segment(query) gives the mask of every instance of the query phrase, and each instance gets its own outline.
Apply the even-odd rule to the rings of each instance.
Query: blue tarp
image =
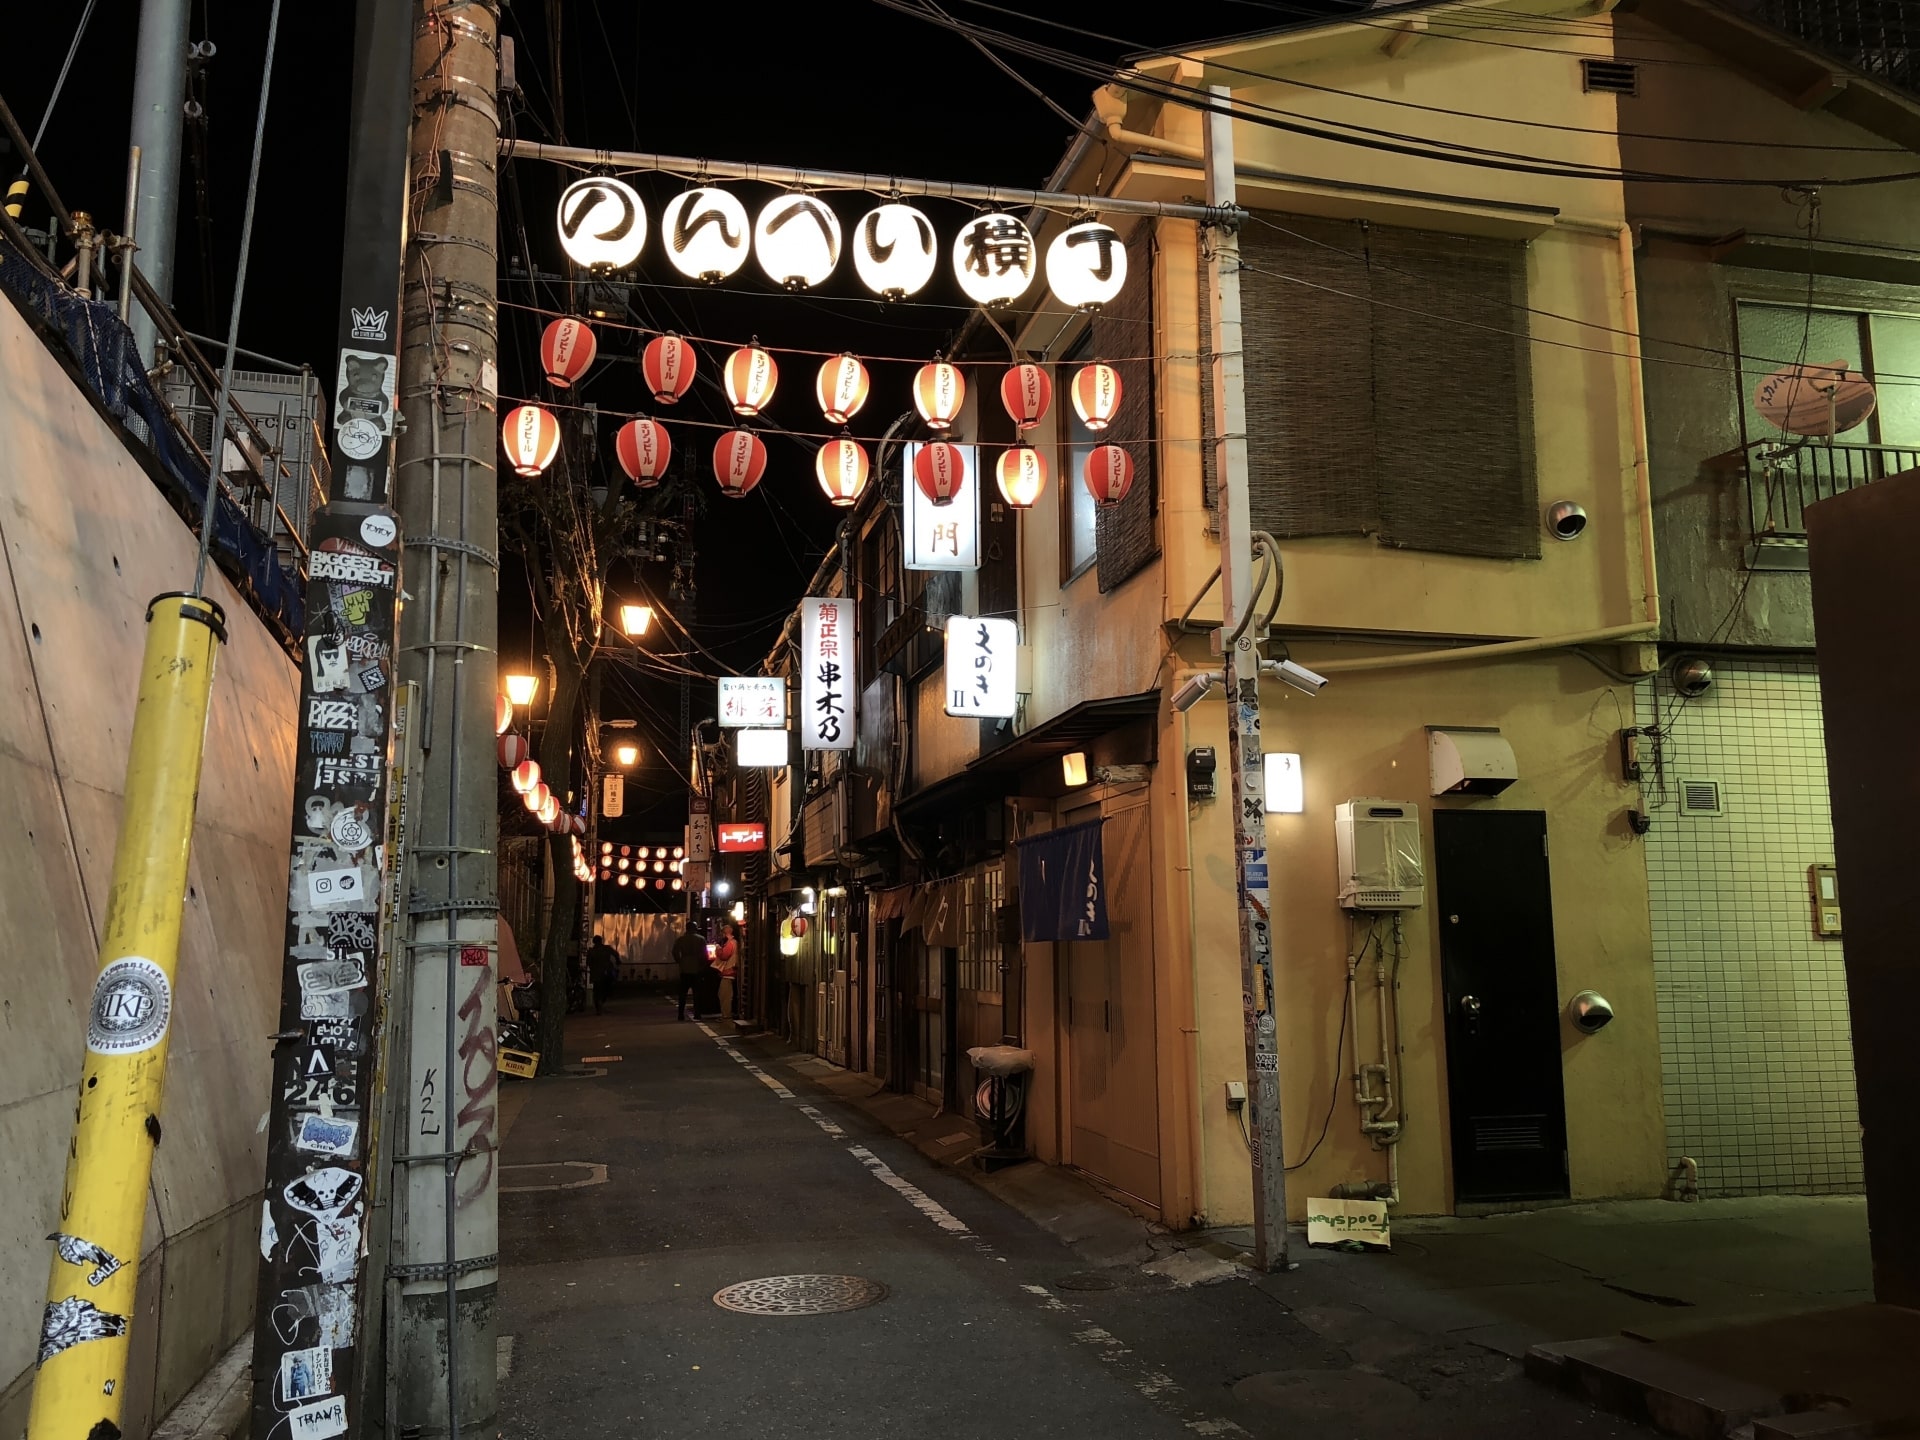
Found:
[[[1109,938],[1103,863],[1102,818],[1019,840],[1021,938],[1026,941],[1095,941]]]

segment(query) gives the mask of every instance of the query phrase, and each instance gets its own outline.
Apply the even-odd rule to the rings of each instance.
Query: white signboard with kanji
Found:
[[[1018,630],[1014,621],[1002,618],[969,617],[955,614],[947,619],[945,650],[945,710],[948,715],[976,718],[1011,718],[1017,711],[1017,660]]]
[[[853,606],[846,598],[808,598],[802,600],[801,653],[802,678],[799,723],[802,750],[849,750],[855,743],[854,701],[856,685],[853,644]]]
[[[726,728],[758,728],[783,727],[786,723],[786,681],[783,677],[747,676],[743,677],[720,677],[718,681],[718,724]]]
[[[937,504],[915,482],[915,460],[923,445],[915,441],[904,446],[904,564],[906,569],[972,571],[979,569],[979,498],[982,475],[977,446],[956,444],[951,447],[961,452],[965,462],[965,475],[960,488],[948,504]]]

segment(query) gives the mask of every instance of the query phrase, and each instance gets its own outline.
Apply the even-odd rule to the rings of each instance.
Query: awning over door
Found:
[[[1109,938],[1102,843],[1103,818],[1019,839],[1021,929],[1023,941],[1095,941]]]

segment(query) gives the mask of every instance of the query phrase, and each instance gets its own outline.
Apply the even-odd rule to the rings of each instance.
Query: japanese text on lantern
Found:
[[[983,718],[1011,718],[1017,709],[1017,625],[1009,619],[952,615],[947,622],[945,656],[945,710],[950,715]]]
[[[855,738],[854,697],[856,681],[852,643],[852,610],[846,599],[810,597],[802,601],[802,679],[800,724],[803,750],[845,750],[853,748]]]

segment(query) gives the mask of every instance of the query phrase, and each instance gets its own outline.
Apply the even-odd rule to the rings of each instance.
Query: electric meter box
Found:
[[[1336,843],[1339,878],[1338,904],[1347,909],[1366,911],[1414,909],[1424,904],[1424,865],[1418,805],[1382,799],[1356,798],[1335,807]]]

